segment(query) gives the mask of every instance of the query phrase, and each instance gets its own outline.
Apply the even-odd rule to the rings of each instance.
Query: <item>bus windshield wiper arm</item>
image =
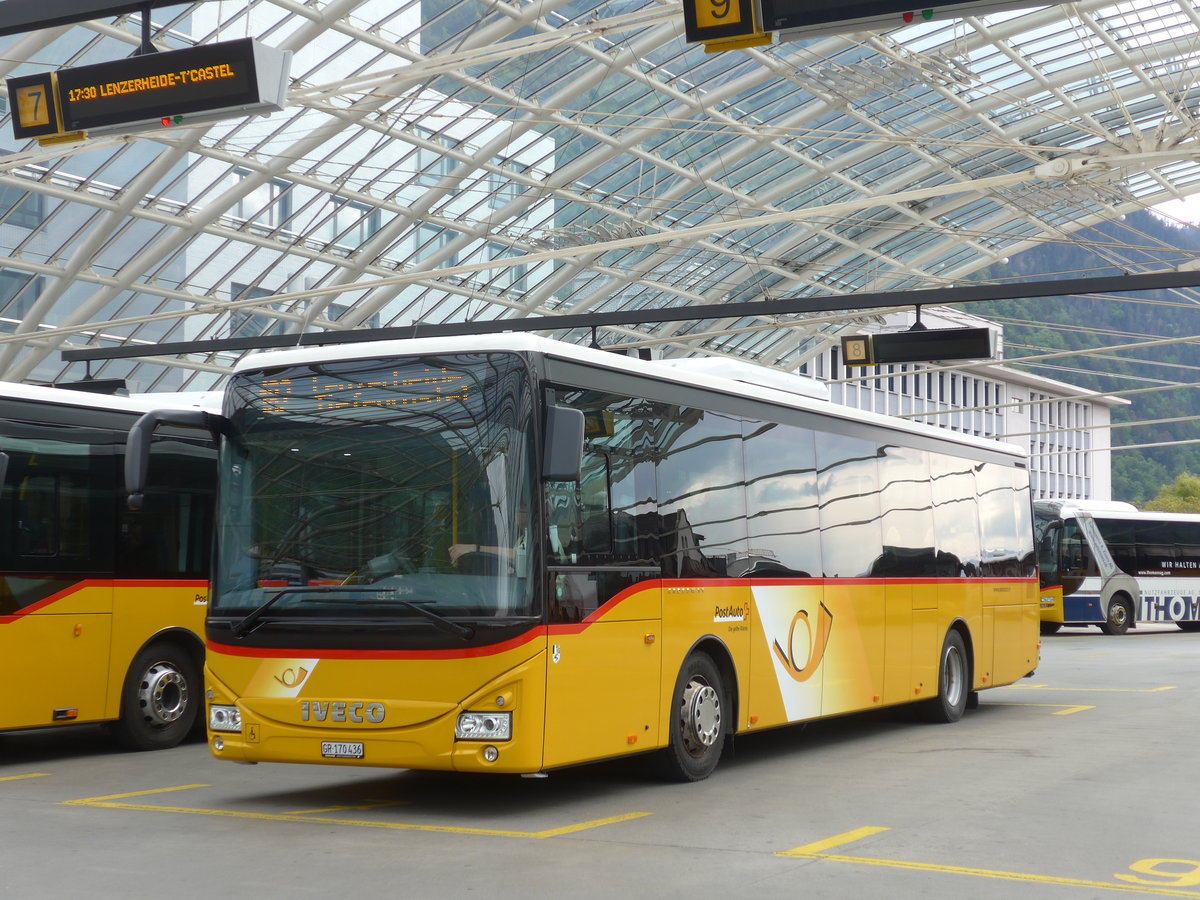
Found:
[[[421,615],[441,630],[467,640],[475,636],[475,629],[468,625],[453,621],[434,612],[409,601],[401,600],[397,598],[393,602]]]
[[[303,590],[309,590],[306,588],[291,587],[280,589],[268,597],[265,602],[255,608],[233,627],[232,632],[234,637],[241,637],[248,633],[263,615],[283,596]]]
[[[233,637],[241,637],[248,633],[269,609],[282,597],[288,594],[301,593],[309,594],[316,593],[326,594],[335,593],[395,593],[393,588],[376,588],[357,586],[313,586],[280,588],[233,627]],[[475,629],[471,626],[455,622],[417,604],[393,596],[390,601],[420,615],[441,630],[466,640],[474,637]]]

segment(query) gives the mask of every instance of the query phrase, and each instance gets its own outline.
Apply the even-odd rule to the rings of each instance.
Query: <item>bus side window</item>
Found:
[[[1061,524],[1056,522],[1050,522],[1045,527],[1040,537],[1038,551],[1038,563],[1041,587],[1058,586],[1061,580],[1059,546],[1062,533]]]
[[[1075,520],[1070,520],[1065,524],[1061,546],[1061,570],[1063,575],[1077,577],[1084,577],[1095,569],[1092,564],[1086,540]]]
[[[549,482],[546,489],[548,538],[551,565],[576,564],[581,556],[610,556],[613,551],[613,528],[610,500],[610,461],[607,453],[587,446],[584,453],[579,482]]]
[[[76,441],[41,437],[38,433],[47,430],[31,425],[23,431],[36,436],[9,437],[7,483],[3,485],[3,507],[0,525],[0,556],[7,570],[34,573],[111,575],[113,559],[113,508],[115,504],[115,461],[107,444],[112,440],[109,433],[90,429]]]
[[[211,519],[216,476],[214,449],[202,444],[164,437],[155,440],[151,448],[151,485],[146,491],[143,507],[135,512],[121,507],[118,518],[116,570],[117,577],[174,577],[207,578],[211,545]]]
[[[546,514],[549,560],[549,565],[567,565],[578,561],[580,522],[579,486],[574,482],[547,482],[546,487]],[[584,470],[586,478],[588,460],[585,455]]]

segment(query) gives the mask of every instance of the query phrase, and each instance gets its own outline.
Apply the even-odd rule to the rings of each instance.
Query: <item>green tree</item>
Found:
[[[1200,477],[1185,472],[1177,476],[1174,482],[1163,487],[1155,498],[1146,504],[1146,509],[1165,512],[1192,513],[1200,513]]]

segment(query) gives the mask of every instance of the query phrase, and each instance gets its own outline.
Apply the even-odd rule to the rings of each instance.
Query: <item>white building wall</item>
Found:
[[[803,365],[799,371],[827,382],[833,403],[908,418],[958,432],[1017,443],[1028,450],[1033,498],[1112,500],[1111,459],[1111,407],[1126,401],[1102,397],[1078,397],[1086,392],[1070,385],[993,364],[983,364],[969,368],[946,368],[917,363],[846,369],[840,362],[840,347],[832,347]],[[955,314],[948,324],[962,325],[964,319],[996,327],[976,317]]]

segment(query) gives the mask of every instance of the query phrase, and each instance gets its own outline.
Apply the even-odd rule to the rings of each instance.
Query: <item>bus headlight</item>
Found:
[[[240,712],[236,706],[228,706],[212,705],[209,709],[209,727],[211,731],[226,732],[240,732],[242,728]]]
[[[455,736],[457,740],[488,741],[506,741],[512,738],[512,721],[510,712],[467,712],[459,715],[457,720]]]

